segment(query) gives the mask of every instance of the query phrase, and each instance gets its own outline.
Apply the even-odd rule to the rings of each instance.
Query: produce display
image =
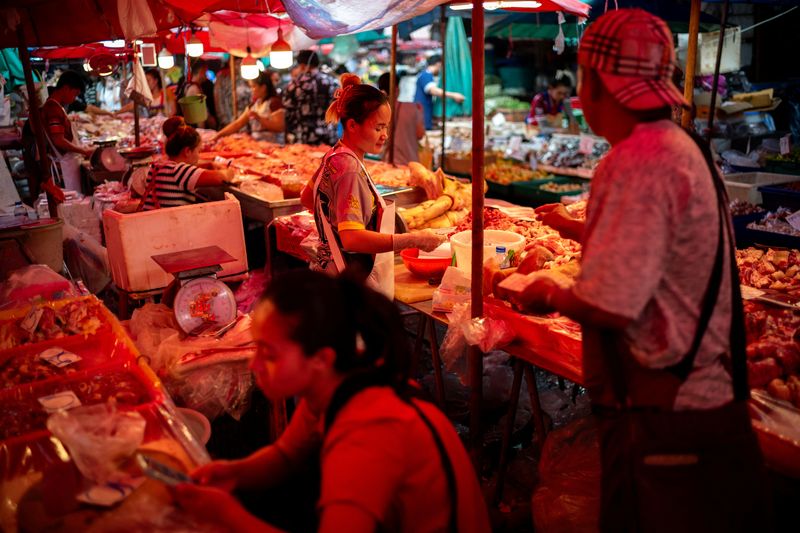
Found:
[[[791,294],[800,292],[800,250],[789,250],[763,249],[750,247],[736,252],[736,257],[741,283],[759,289],[771,289],[784,291]]]
[[[570,193],[583,190],[583,186],[578,183],[560,183],[550,182],[552,183],[547,183],[540,186],[540,190],[553,193],[561,194]]]
[[[554,134],[549,142],[537,153],[537,160],[542,164],[558,167],[594,169],[610,148],[610,144],[606,140],[596,139],[589,154],[581,153],[581,137],[577,135]]]
[[[118,139],[118,147],[129,147],[135,145],[133,115],[128,113],[115,116],[95,115],[90,115],[86,113],[77,113],[70,115],[75,125],[79,137],[85,144],[90,144],[94,141],[114,138]],[[162,139],[162,126],[166,118],[161,116],[146,118],[140,118],[140,144],[159,146]]]
[[[762,231],[792,236],[796,237],[800,237],[800,232],[790,225],[786,220],[794,211],[786,208],[780,207],[776,211],[767,213],[762,220],[748,224],[747,228]]]
[[[469,213],[472,197],[471,184],[461,182],[444,174],[441,169],[431,172],[419,163],[411,162],[409,166],[411,173],[412,185],[422,187],[425,191],[429,200],[411,208],[398,210],[409,229],[413,230],[427,228],[443,228],[455,226]]]
[[[26,316],[19,318],[0,321],[0,349],[8,349],[22,344],[38,342],[66,337],[72,335],[93,335],[102,325],[99,315],[100,310],[98,305],[87,304],[81,301],[76,301],[68,304],[58,309],[46,306],[33,306]]]
[[[544,179],[550,175],[546,172],[541,170],[533,170],[528,166],[508,160],[500,159],[485,166],[484,171],[486,180],[492,182],[502,185],[507,185],[511,183]]]

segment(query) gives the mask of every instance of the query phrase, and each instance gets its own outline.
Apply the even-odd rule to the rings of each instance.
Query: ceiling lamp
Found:
[[[171,69],[175,63],[174,56],[165,49],[167,48],[162,48],[158,55],[157,61],[160,68],[166,70]]]
[[[242,78],[248,80],[256,79],[259,75],[258,63],[256,59],[251,55],[251,51],[249,45],[247,48],[247,56],[242,60],[240,73]]]
[[[269,56],[270,60],[270,66],[276,69],[285,69],[290,67],[293,63],[293,53],[291,47],[288,42],[283,39],[282,29],[278,28],[278,37],[275,43],[272,45]]]
[[[91,70],[91,66],[89,65],[89,61],[88,59],[84,61],[83,66],[83,67],[86,72],[90,72]]]
[[[186,50],[186,54],[191,57],[198,57],[202,56],[204,51],[204,47],[202,42],[193,32],[190,39],[185,46]]]
[[[501,0],[497,1],[487,1],[483,2],[484,9],[491,11],[499,9],[537,9],[542,7],[542,3],[534,0]],[[474,5],[470,2],[450,4],[450,8],[454,10],[471,10]]]

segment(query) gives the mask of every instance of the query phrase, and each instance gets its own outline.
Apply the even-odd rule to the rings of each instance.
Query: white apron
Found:
[[[45,135],[51,148],[51,174],[56,183],[60,180],[62,182],[65,189],[81,192],[81,174],[80,169],[81,159],[81,155],[71,152],[67,152],[63,154],[57,149],[50,137],[49,133],[45,129]],[[72,133],[72,142],[79,145],[81,144],[73,122],[69,121]]]
[[[319,214],[319,218],[331,255],[331,260],[326,264],[325,272],[335,275],[344,271],[346,267],[343,251],[339,247],[334,231],[326,217],[322,214],[319,202],[318,190],[320,181],[318,177],[330,156],[340,152],[349,154],[358,160],[366,176],[375,200],[378,204],[379,219],[378,224],[378,233],[394,235],[395,229],[395,207],[394,202],[387,202],[381,197],[362,162],[351,150],[343,146],[328,152],[323,159],[320,169],[314,177],[314,183],[313,194],[315,209]],[[394,300],[394,251],[376,254],[373,268],[367,279],[367,285],[381,293],[390,299]]]

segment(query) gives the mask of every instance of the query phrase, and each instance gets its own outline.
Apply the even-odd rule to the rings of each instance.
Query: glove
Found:
[[[409,248],[418,248],[423,251],[428,252],[432,251],[446,241],[446,237],[438,234],[430,230],[424,230],[403,234],[395,234],[393,237],[393,248],[395,252]]]
[[[226,183],[231,183],[235,177],[236,175],[234,169],[230,168],[226,168],[218,171],[222,174],[223,182]]]

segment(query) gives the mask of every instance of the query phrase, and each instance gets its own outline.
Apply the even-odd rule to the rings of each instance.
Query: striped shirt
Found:
[[[161,208],[181,206],[195,203],[197,199],[195,192],[198,180],[204,170],[187,163],[179,163],[168,160],[153,163],[150,169],[148,177],[148,189],[155,180],[155,195]],[[153,199],[153,195],[149,193],[145,199],[145,210],[152,210],[157,208]]]

